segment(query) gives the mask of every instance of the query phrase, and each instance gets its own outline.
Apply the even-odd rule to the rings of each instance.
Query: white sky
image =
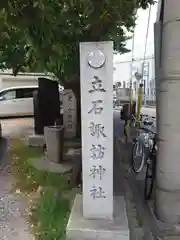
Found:
[[[135,37],[134,54],[134,58],[140,58],[144,56],[145,44],[146,35],[148,19],[149,9],[145,10],[139,10],[138,13],[138,17],[135,30]],[[154,6],[151,6],[151,13],[149,30],[148,37],[147,46],[147,50],[146,55],[148,56],[152,56],[154,53],[154,22],[156,21],[157,5],[156,3]],[[114,57],[114,61],[124,61],[131,60],[132,58],[132,54],[131,52],[123,55],[119,55],[119,54]],[[132,40],[128,40],[130,41],[127,41],[127,47],[130,49],[132,49]]]

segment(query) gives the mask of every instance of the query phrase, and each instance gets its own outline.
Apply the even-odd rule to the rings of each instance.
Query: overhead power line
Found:
[[[144,103],[146,106],[146,81],[144,81],[144,76],[143,78],[144,74],[144,69],[146,58],[147,46],[149,31],[150,24],[151,10],[151,4],[149,8],[148,18],[147,27],[146,34],[145,45],[144,54],[144,58],[142,66],[142,82],[144,85]]]
[[[147,47],[148,38],[149,32],[150,23],[151,11],[151,4],[149,8],[148,19],[146,32],[145,45],[144,51],[143,62],[142,75],[143,77],[144,69],[144,64],[146,59]]]

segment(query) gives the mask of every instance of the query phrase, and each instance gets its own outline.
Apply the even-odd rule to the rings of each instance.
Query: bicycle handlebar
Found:
[[[152,129],[144,127],[140,126],[142,127],[137,128],[139,129],[153,134],[156,135],[156,131],[153,131]]]

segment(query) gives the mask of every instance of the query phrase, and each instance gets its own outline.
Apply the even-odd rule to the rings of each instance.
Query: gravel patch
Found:
[[[10,138],[1,140],[0,145],[0,240],[34,240],[33,235],[29,231],[29,226],[24,216],[25,210],[27,206],[27,201],[21,196],[17,194],[12,193],[12,188],[13,180],[9,172],[11,162],[10,158],[9,151],[11,147],[11,142]]]
[[[10,192],[12,188],[12,181],[11,177],[8,173],[8,166],[4,167],[6,168],[1,169],[0,174],[0,240],[34,240],[34,239],[33,235],[29,232],[29,227],[27,222],[23,216],[26,206],[25,200],[20,196],[14,194]]]

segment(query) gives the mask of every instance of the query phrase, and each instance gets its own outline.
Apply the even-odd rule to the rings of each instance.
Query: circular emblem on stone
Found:
[[[100,68],[105,64],[106,58],[104,54],[101,50],[95,50],[91,52],[90,52],[88,56],[88,63],[91,67],[96,69]]]

